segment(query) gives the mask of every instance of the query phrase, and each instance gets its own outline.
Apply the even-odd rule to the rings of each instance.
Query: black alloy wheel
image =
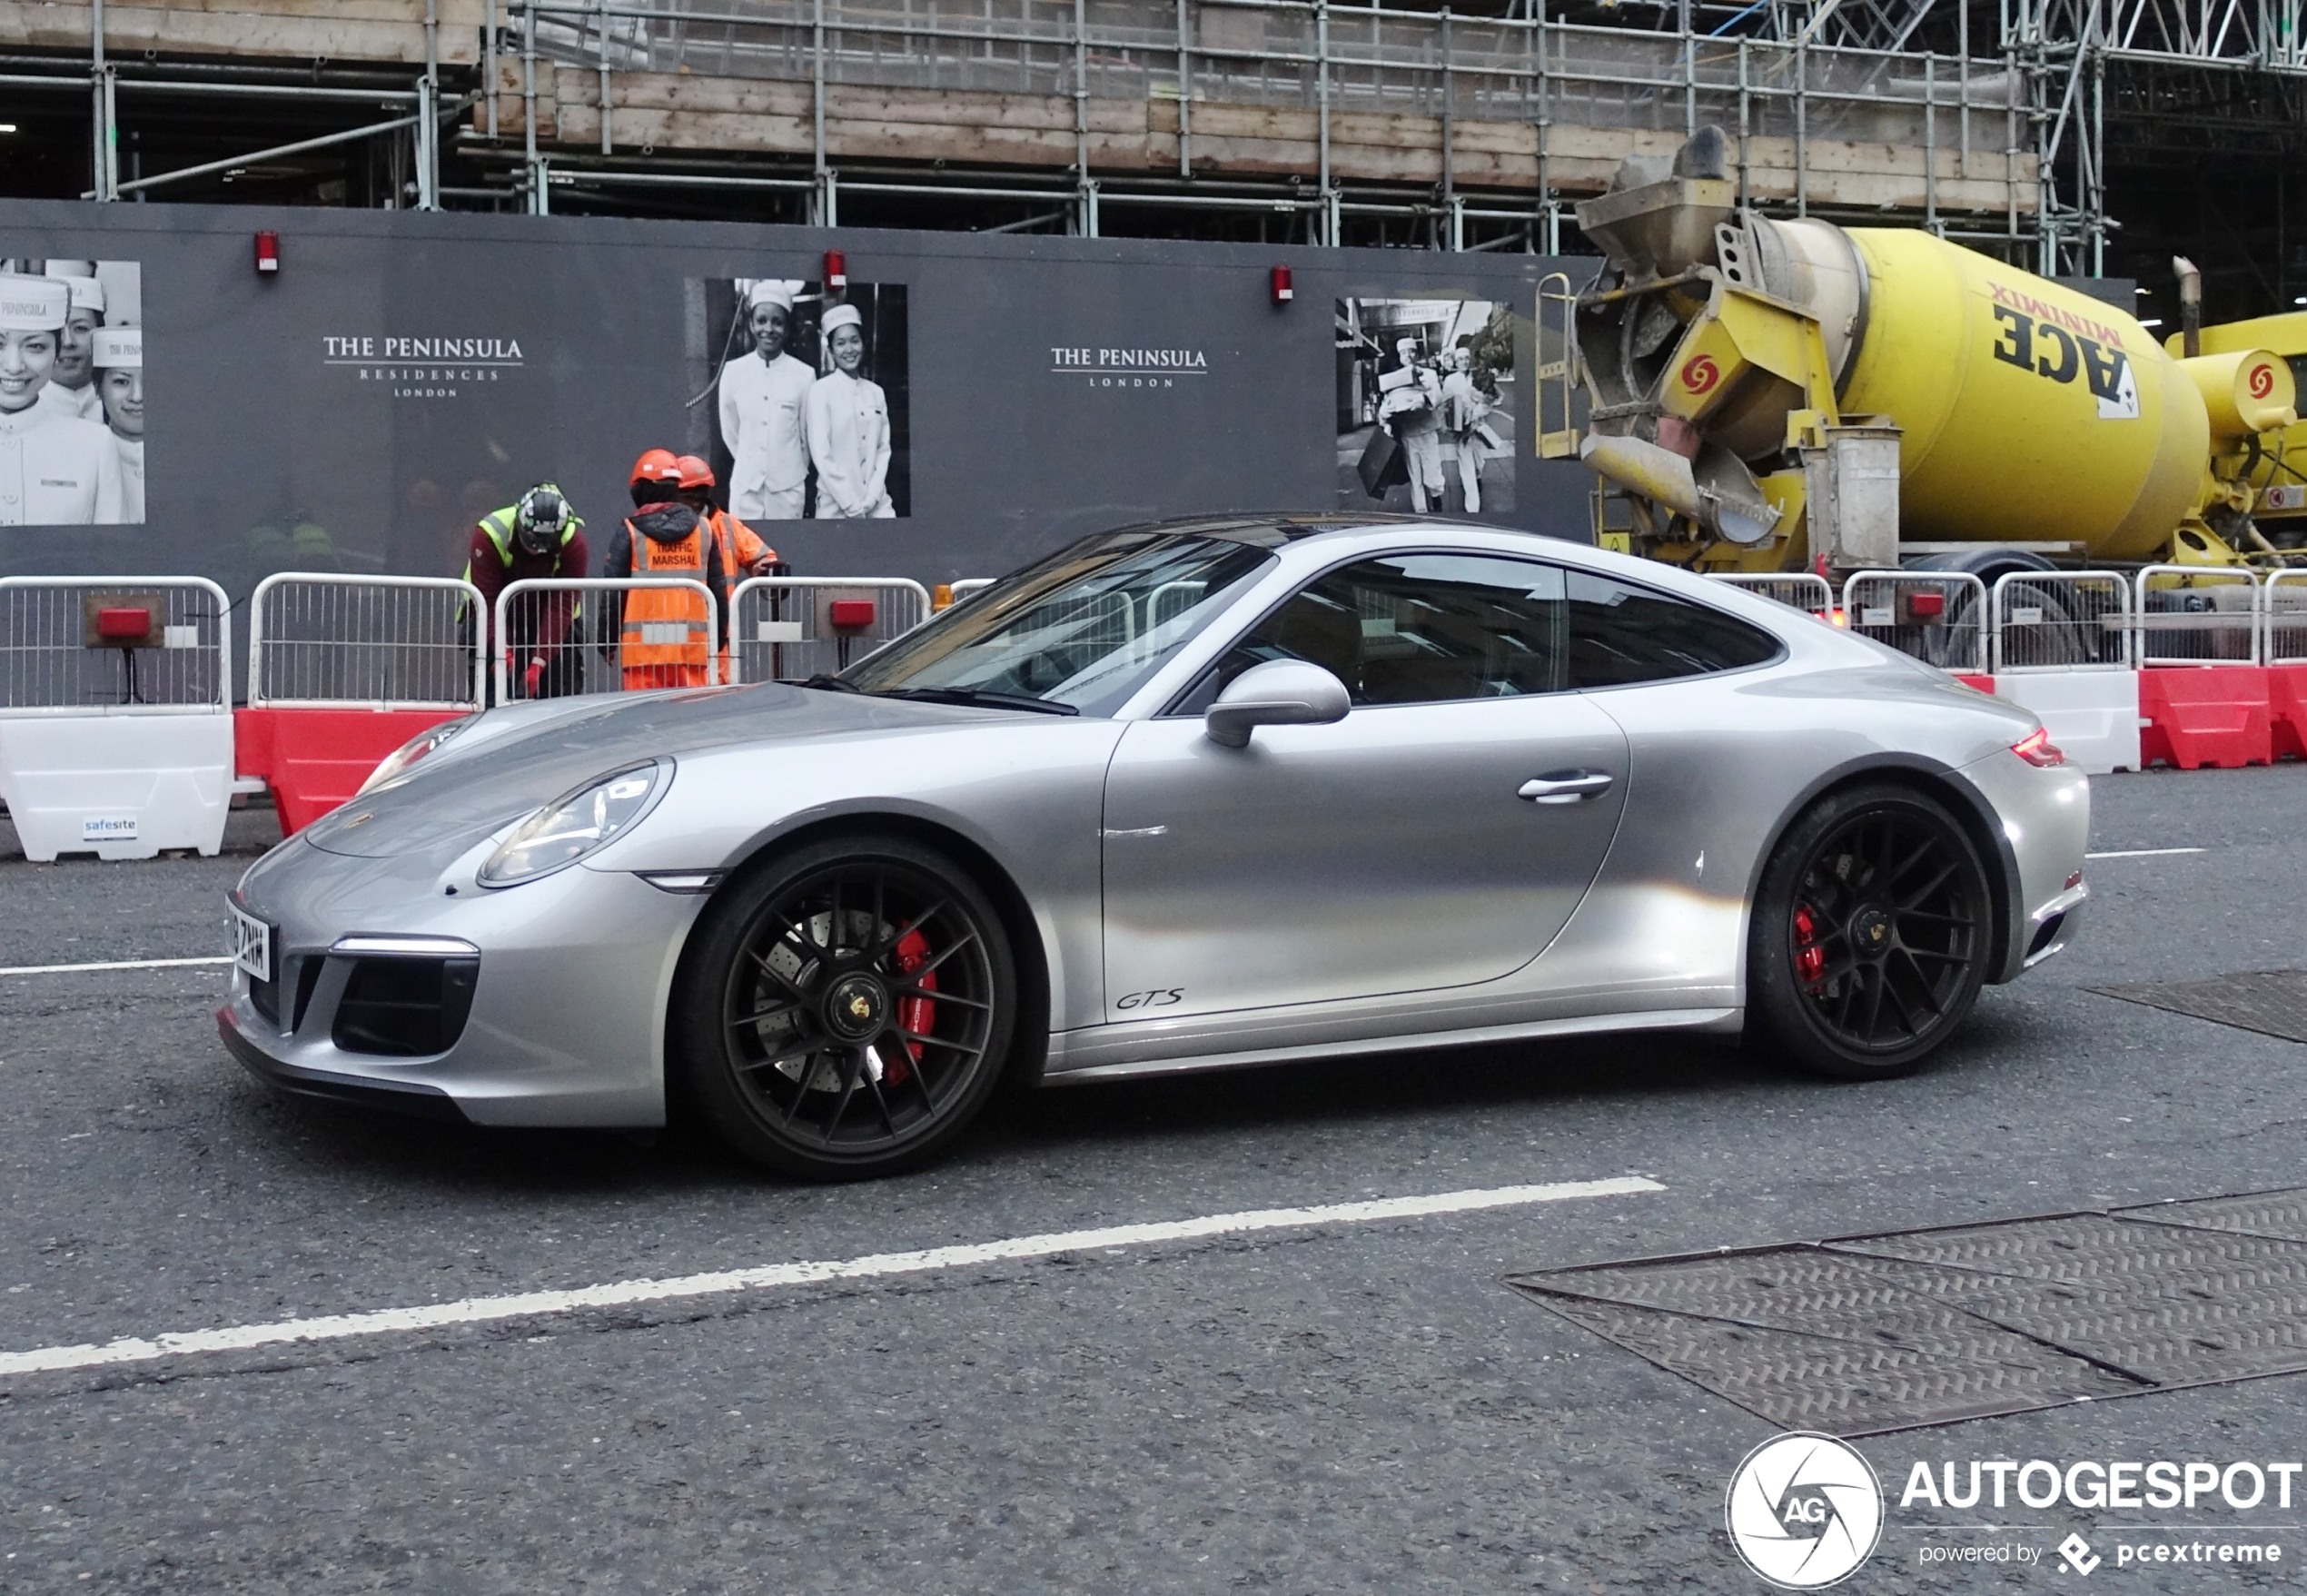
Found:
[[[716,1132],[739,1152],[783,1173],[808,1179],[857,1179],[890,1174],[924,1161],[955,1137],[982,1108],[1005,1066],[1015,1025],[1015,977],[1000,917],[966,874],[939,855],[900,838],[847,838],[803,848],[732,883],[707,911],[677,986],[674,1034],[686,1086]]]
[[[1749,948],[1748,1028],[1760,1039],[1807,1069],[1843,1078],[1885,1078],[1916,1069],[1952,1035],[1975,1002],[1993,950],[1992,898],[1977,851],[1952,816],[1935,800],[1905,787],[1870,786],[1831,796],[1797,820],[1770,860],[1756,903]]]

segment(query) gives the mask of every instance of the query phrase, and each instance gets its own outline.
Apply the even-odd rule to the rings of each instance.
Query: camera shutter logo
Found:
[[[1843,1580],[1866,1561],[1878,1544],[1885,1511],[1881,1486],[1870,1465],[1856,1450],[1831,1435],[1795,1432],[1772,1439],[1748,1454],[1733,1475],[1726,1501],[1726,1522],[1732,1542],[1750,1570],[1770,1584],[1787,1590],[1817,1590]]]

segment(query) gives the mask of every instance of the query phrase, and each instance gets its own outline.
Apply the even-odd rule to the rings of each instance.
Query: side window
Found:
[[[1381,558],[1345,567],[1319,578],[1273,611],[1224,657],[1179,709],[1197,713],[1240,672],[1268,659],[1296,659],[1320,665],[1338,676],[1357,705],[1377,706],[1519,696],[1560,690],[1565,644],[1563,570],[1540,562],[1480,555],[1421,554]]]
[[[1763,663],[1776,657],[1781,646],[1767,633],[1713,610],[1609,579],[1573,570],[1568,574],[1568,686],[1581,689],[1619,686],[1724,670]]]

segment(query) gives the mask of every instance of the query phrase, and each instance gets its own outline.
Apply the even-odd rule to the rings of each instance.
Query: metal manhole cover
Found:
[[[2307,1190],[1803,1244],[1744,1254],[1718,1254],[1522,1274],[1508,1282],[1560,1315],[1783,1427],[1861,1434],[2034,1410],[2076,1401],[2307,1370],[2307,1242],[2280,1234],[2280,1228],[2307,1229]]]
[[[2307,1043],[2307,970],[2280,969],[2233,974],[2195,981],[2128,984],[2089,988],[2100,995],[2301,1043]]]

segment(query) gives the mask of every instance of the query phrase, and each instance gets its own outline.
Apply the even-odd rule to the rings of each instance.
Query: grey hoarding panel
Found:
[[[1514,377],[1487,421],[1512,470],[1484,519],[1576,538],[1587,526],[1585,472],[1532,456],[1531,309],[1543,274],[1585,264],[1539,257],[459,214],[0,202],[0,260],[136,262],[141,267],[147,427],[145,519],[140,526],[0,527],[0,572],[163,571],[213,576],[238,595],[275,569],[452,574],[461,567],[472,520],[541,479],[562,483],[601,548],[625,510],[629,464],[651,445],[702,452],[718,439],[711,382],[724,355],[751,358],[708,317],[736,279],[781,278],[813,292],[827,248],[841,249],[851,283],[903,289],[872,322],[884,369],[866,362],[899,433],[902,511],[890,519],[779,520],[757,529],[800,571],[886,572],[926,580],[1002,572],[1077,533],[1134,519],[1235,508],[1337,509],[1342,480],[1339,302],[1490,300],[1513,312]],[[263,229],[282,237],[278,275],[253,271],[252,236]],[[1273,304],[1267,273],[1275,263],[1294,268],[1295,302]]]

